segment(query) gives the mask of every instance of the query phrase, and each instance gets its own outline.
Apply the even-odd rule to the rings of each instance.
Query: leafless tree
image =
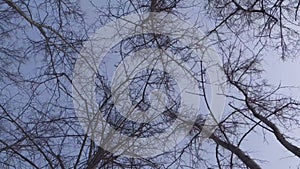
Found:
[[[275,136],[265,138],[266,140],[275,139],[294,158],[300,158],[300,149],[299,138],[289,135],[289,129],[299,127],[299,107],[300,102],[282,92],[285,86],[272,86],[261,76],[264,69],[261,65],[266,56],[271,53],[284,61],[296,57],[298,53],[299,25],[298,12],[300,1],[268,0],[231,0],[199,1],[164,0],[134,1],[109,0],[104,3],[98,4],[93,1],[86,2],[94,13],[93,18],[87,19],[87,15],[80,7],[80,1],[62,0],[1,0],[0,5],[0,112],[0,168],[155,168],[262,168],[263,159],[259,159],[242,147],[250,134],[258,131]],[[207,46],[216,48],[221,60],[220,71],[224,72],[224,84],[228,90],[223,94],[227,99],[223,117],[214,133],[203,143],[199,139],[205,118],[199,115],[189,136],[190,140],[172,151],[149,158],[129,158],[106,151],[86,133],[77,118],[72,101],[73,70],[77,58],[84,44],[95,31],[107,23],[132,13],[140,14],[145,12],[166,12],[183,19],[191,19],[195,27],[205,31],[205,38],[209,40]],[[134,122],[126,119],[114,107],[111,90],[111,73],[102,67],[112,69],[133,52],[148,48],[156,48],[169,50],[191,65],[193,74],[197,81],[202,92],[198,94],[205,102],[208,97],[206,93],[209,89],[209,78],[206,73],[205,63],[200,70],[193,66],[203,62],[193,55],[190,48],[181,44],[179,40],[155,33],[134,36],[123,40],[113,47],[107,55],[106,61],[100,64],[95,84],[99,108],[110,125],[124,135],[144,137],[162,132],[176,119],[181,100],[176,81],[166,72],[155,70],[145,70],[136,75],[130,85],[130,97],[132,104],[142,111],[152,106],[148,98],[150,90],[159,89],[166,93],[168,103],[159,120],[150,124]],[[214,152],[214,159],[204,156]],[[115,63],[109,63],[110,57],[115,57]],[[203,144],[213,147],[208,150]]]

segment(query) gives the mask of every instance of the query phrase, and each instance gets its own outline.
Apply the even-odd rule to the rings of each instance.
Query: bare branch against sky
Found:
[[[109,0],[105,1],[61,0],[0,0],[0,168],[62,168],[86,168],[90,169],[103,168],[240,168],[300,168],[300,122],[300,94],[295,94],[299,86],[295,85],[286,86],[284,82],[270,80],[271,76],[279,76],[275,72],[267,73],[270,67],[280,72],[284,68],[283,64],[293,61],[300,66],[297,62],[300,49],[299,7],[300,1],[268,0],[206,0],[202,1],[190,0]],[[297,72],[283,76],[298,81]],[[288,64],[287,69],[292,69],[292,64]],[[267,67],[266,62],[274,64]]]

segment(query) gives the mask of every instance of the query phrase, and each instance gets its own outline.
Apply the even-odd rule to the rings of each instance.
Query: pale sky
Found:
[[[300,58],[297,58],[283,62],[279,57],[275,58],[273,57],[277,57],[271,54],[265,57],[266,59],[264,63],[265,71],[262,75],[267,79],[268,79],[271,84],[278,85],[281,83],[282,86],[291,86],[298,87],[293,89],[289,90],[288,89],[283,92],[287,94],[293,96],[299,100],[300,100]],[[249,147],[252,148],[252,147],[259,151],[259,153],[253,153],[258,159],[262,158],[269,160],[269,163],[266,163],[263,168],[272,169],[291,168],[291,169],[299,167],[300,163],[299,158],[295,157],[292,153],[287,153],[287,151],[276,139],[273,135],[269,135],[270,139],[268,145],[267,143],[263,144],[264,139],[261,133],[252,134],[252,138],[249,142]],[[292,134],[288,133],[290,137],[300,138],[300,128],[297,129],[293,129],[291,133]],[[299,141],[294,143],[298,146],[300,146]]]
[[[250,156],[255,159],[259,159],[266,160],[265,163],[260,163],[261,167],[267,169],[283,169],[290,168],[292,169],[297,168],[297,165],[300,165],[299,159],[291,154],[286,152],[288,151],[282,146],[280,144],[273,135],[269,134],[265,135],[268,139],[268,143],[264,142],[264,138],[262,132],[257,133],[253,133],[249,135],[247,141],[244,142],[242,148],[243,150],[247,150],[250,152]],[[269,82],[275,86],[280,84],[280,82],[282,86],[289,86],[300,87],[300,58],[291,60],[288,60],[284,62],[281,59],[270,52],[270,53],[264,56],[264,64],[262,65],[265,70],[263,77],[267,79]],[[92,20],[95,19],[94,17],[93,11],[87,1],[81,0],[82,8],[88,14],[88,18]],[[300,100],[300,88],[295,88],[292,90],[285,90],[284,92],[285,94],[294,96]],[[293,130],[292,136],[296,136],[296,138],[300,138],[300,129]],[[296,142],[296,146],[300,146],[298,141],[298,145]],[[101,6],[98,1],[97,5]]]

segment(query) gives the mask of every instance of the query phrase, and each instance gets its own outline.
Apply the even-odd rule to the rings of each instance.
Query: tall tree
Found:
[[[299,33],[298,20],[300,1],[236,0],[195,1],[167,0],[132,1],[110,0],[101,3],[64,0],[2,0],[0,4],[0,78],[0,168],[154,168],[262,168],[263,162],[243,146],[249,135],[259,131],[266,135],[266,140],[275,140],[294,158],[300,158],[300,147],[297,136],[288,135],[289,128],[299,128],[299,101],[283,93],[284,86],[272,86],[262,75],[264,69],[261,65],[266,56],[272,54],[283,60],[297,58]],[[189,140],[167,152],[150,157],[128,157],[105,150],[81,124],[80,119],[74,111],[72,88],[74,84],[73,73],[75,64],[84,46],[98,29],[129,14],[141,15],[147,12],[164,12],[185,20],[190,19],[194,27],[204,31],[207,47],[213,47],[220,57],[219,71],[224,72],[224,85],[227,89],[223,94],[227,99],[223,116],[216,129],[204,143],[200,141],[205,117],[198,115],[188,136]],[[181,104],[181,98],[176,79],[170,73],[153,69],[146,69],[139,72],[131,79],[128,96],[135,108],[144,111],[157,108],[161,111],[160,119],[149,123],[137,123],[124,117],[124,112],[116,111],[111,84],[114,69],[134,53],[146,49],[160,49],[169,51],[191,66],[191,74],[197,81],[200,93],[197,93],[204,103],[209,104],[210,79],[207,74],[208,65],[192,54],[192,49],[184,45],[177,39],[164,34],[148,33],[125,38],[111,48],[96,73],[95,92],[100,111],[110,125],[119,132],[130,137],[147,137],[163,132],[176,120]],[[167,104],[163,107],[159,107],[148,98],[155,95],[155,90],[164,93]],[[206,158],[204,154],[215,153],[214,158]],[[88,7],[90,11],[82,11],[82,3]],[[92,17],[86,14],[93,11]]]

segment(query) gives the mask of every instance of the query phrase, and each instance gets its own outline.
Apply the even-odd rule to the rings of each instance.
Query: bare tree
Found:
[[[266,141],[273,138],[287,150],[293,158],[300,158],[299,138],[287,134],[291,127],[295,128],[299,127],[299,101],[283,93],[284,86],[272,86],[262,76],[263,71],[262,62],[270,50],[277,52],[277,58],[284,60],[296,57],[298,53],[299,30],[298,25],[298,12],[300,1],[277,1],[258,0],[240,1],[236,0],[196,1],[167,0],[133,1],[110,0],[99,5],[93,1],[87,2],[95,14],[94,18],[87,18],[78,1],[62,0],[46,0],[42,1],[30,0],[2,0],[0,4],[0,94],[0,168],[173,168],[262,168],[263,159],[259,159],[242,147],[250,134],[259,131],[273,135],[275,137],[266,137]],[[151,157],[127,157],[107,151],[86,132],[80,124],[74,109],[72,91],[74,66],[80,52],[92,33],[110,21],[114,21],[129,14],[141,14],[146,12],[165,12],[183,19],[191,19],[195,27],[205,31],[205,37],[208,41],[207,47],[214,47],[221,58],[220,71],[224,72],[224,85],[229,89],[223,94],[227,99],[224,114],[216,130],[204,144],[199,140],[206,116],[198,116],[190,133],[188,141],[170,151]],[[197,93],[204,103],[208,103],[209,79],[206,71],[209,67],[197,56],[193,55],[192,49],[184,45],[177,39],[162,34],[148,33],[123,39],[109,51],[104,62],[100,64],[96,77],[96,94],[99,110],[111,126],[124,135],[142,137],[146,138],[165,131],[178,116],[181,98],[176,80],[167,72],[153,69],[144,70],[135,75],[130,84],[129,97],[136,109],[147,110],[153,106],[149,99],[151,91],[159,90],[164,92],[168,101],[159,119],[149,123],[137,123],[122,116],[122,112],[116,110],[112,95],[112,70],[133,53],[148,48],[168,50],[190,66],[192,74],[197,80],[201,93]],[[204,157],[205,153],[215,153],[214,159]],[[204,145],[215,148],[208,150]],[[202,66],[197,68],[197,64]]]

